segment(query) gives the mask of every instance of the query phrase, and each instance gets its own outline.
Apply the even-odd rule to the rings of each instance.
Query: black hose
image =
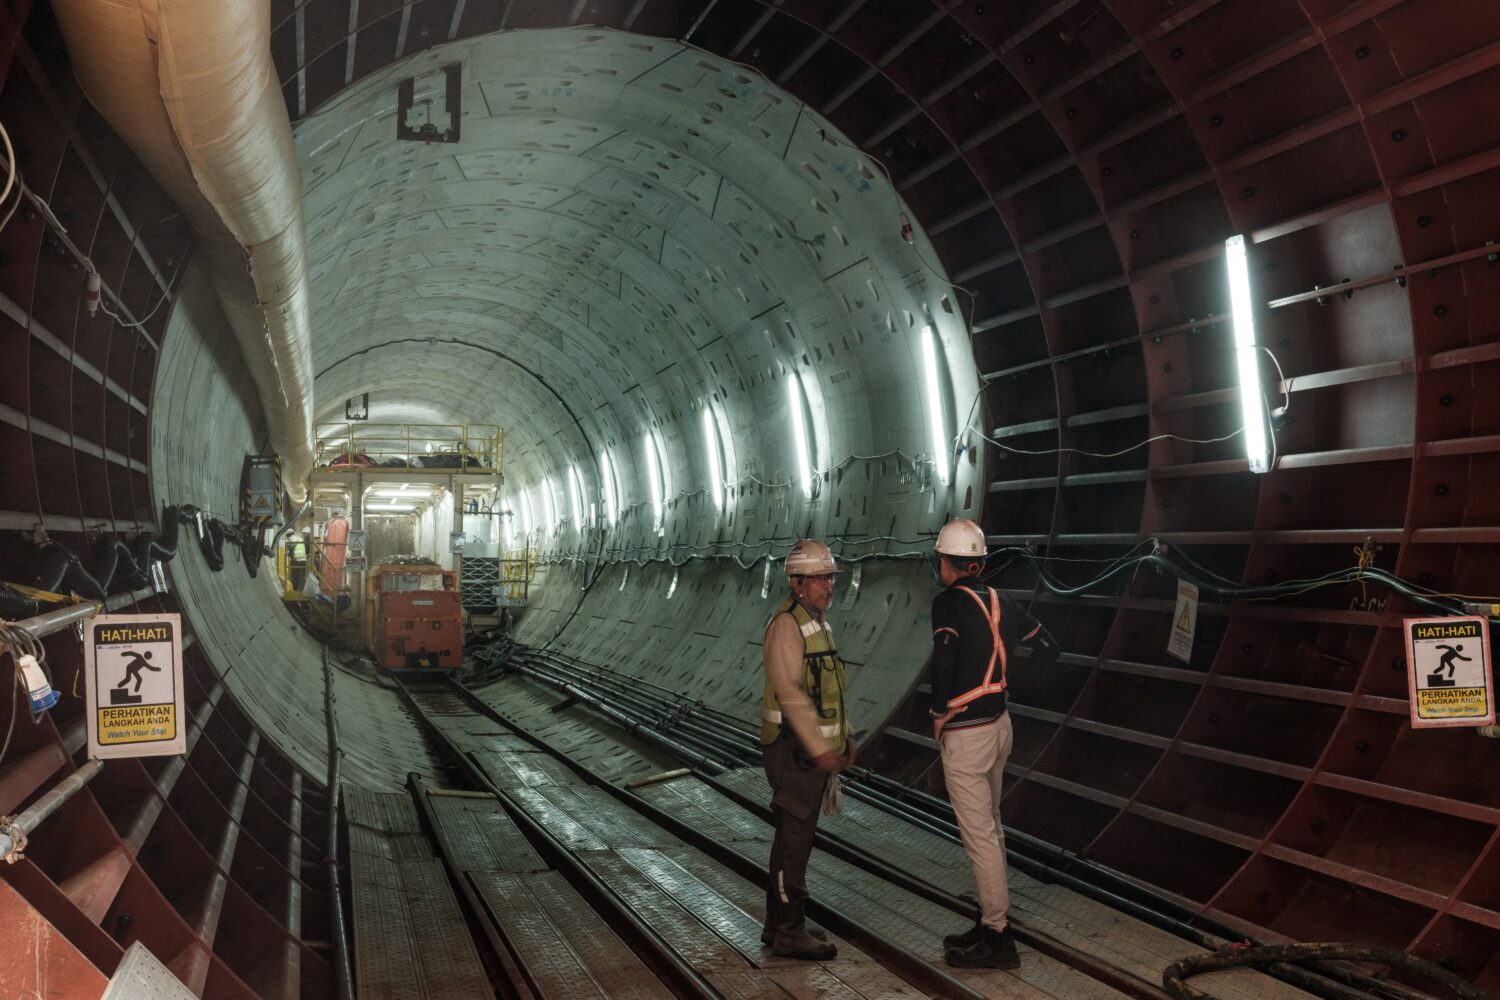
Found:
[[[0,619],[15,620],[25,620],[41,614],[43,606],[42,602],[26,598],[5,586],[0,586]]]
[[[121,582],[130,589],[137,589],[148,584],[146,575],[136,561],[128,546],[114,533],[104,533],[96,542],[94,548],[95,558],[93,578],[106,593],[112,583]]]
[[[31,586],[44,591],[59,592],[64,586],[87,599],[102,603],[106,598],[106,590],[83,565],[76,555],[59,545],[50,543],[42,548],[40,569]]]
[[[162,532],[160,536],[154,536],[148,533],[141,535],[137,542],[136,555],[137,566],[149,568],[153,562],[167,563],[172,561],[177,551],[181,515],[179,506],[168,505],[163,508],[161,520]]]
[[[221,571],[224,565],[223,548],[225,537],[224,527],[217,518],[208,518],[205,522],[204,532],[199,539],[199,546],[205,560],[212,571],[217,572]]]
[[[1207,995],[1186,984],[1185,979],[1196,975],[1250,965],[1274,964],[1304,961],[1346,961],[1378,963],[1404,971],[1441,985],[1461,1000],[1495,1000],[1494,996],[1434,963],[1394,949],[1348,944],[1326,943],[1301,943],[1241,948],[1235,947],[1182,959],[1168,967],[1163,974],[1163,985],[1176,1000],[1205,1000]]]

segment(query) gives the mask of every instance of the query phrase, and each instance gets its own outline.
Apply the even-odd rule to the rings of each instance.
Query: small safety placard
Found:
[[[149,615],[101,615],[89,621],[85,635],[86,705],[90,758],[110,758],[185,754],[187,722],[184,709],[181,627],[179,614]]]
[[[1179,580],[1170,636],[1167,649],[1168,654],[1186,663],[1191,661],[1199,599],[1199,589],[1195,584],[1185,581]]]
[[[1485,617],[1444,617],[1403,620],[1407,635],[1407,659],[1410,695],[1410,716],[1412,728],[1489,725],[1495,722],[1492,669],[1489,654],[1488,623]]]

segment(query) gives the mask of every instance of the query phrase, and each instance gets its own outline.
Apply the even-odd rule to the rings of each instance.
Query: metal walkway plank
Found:
[[[520,830],[494,799],[475,800],[438,795],[428,795],[451,854],[449,860],[457,870],[491,870],[511,872],[541,871],[549,868],[526,840]]]
[[[521,962],[539,996],[565,998],[616,998],[620,1000],[668,1000],[670,992],[556,871],[527,873],[471,872],[469,878]]]

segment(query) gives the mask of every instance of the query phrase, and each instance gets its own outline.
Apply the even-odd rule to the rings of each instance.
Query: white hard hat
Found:
[[[785,561],[785,571],[787,576],[823,576],[834,575],[839,572],[836,562],[828,546],[821,542],[810,539],[804,539],[797,542],[788,554]]]
[[[970,519],[960,518],[951,521],[944,525],[937,538],[935,549],[938,553],[959,557],[970,557],[983,558],[987,553],[985,534],[976,522]]]

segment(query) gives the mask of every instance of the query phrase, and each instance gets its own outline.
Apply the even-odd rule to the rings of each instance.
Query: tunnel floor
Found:
[[[374,998],[457,996],[630,997],[680,996],[901,998],[927,995],[1044,998],[1162,997],[1161,970],[1198,947],[1061,887],[1012,871],[1013,919],[1022,942],[1022,967],[1014,971],[949,969],[941,963],[941,936],[963,928],[967,920],[924,896],[826,850],[815,851],[809,873],[816,922],[840,948],[832,962],[804,962],[775,956],[760,942],[771,825],[749,803],[770,799],[762,774],[746,767],[710,779],[643,747],[612,723],[528,679],[509,677],[481,690],[487,712],[444,688],[413,688],[408,707],[451,766],[452,786],[443,788],[414,775],[405,793],[347,787],[345,792],[354,916],[352,930],[358,996]],[[844,811],[821,821],[821,832],[953,897],[972,891],[971,875],[961,846],[847,798]],[[1257,971],[1236,970],[1201,978],[1195,985],[1225,999],[1308,996]],[[630,911],[629,919],[599,904],[601,893]],[[648,813],[653,806],[681,828],[664,828]],[[674,960],[698,978],[685,984]],[[570,856],[561,862],[547,854],[561,847]],[[664,942],[676,958],[656,952]]]

